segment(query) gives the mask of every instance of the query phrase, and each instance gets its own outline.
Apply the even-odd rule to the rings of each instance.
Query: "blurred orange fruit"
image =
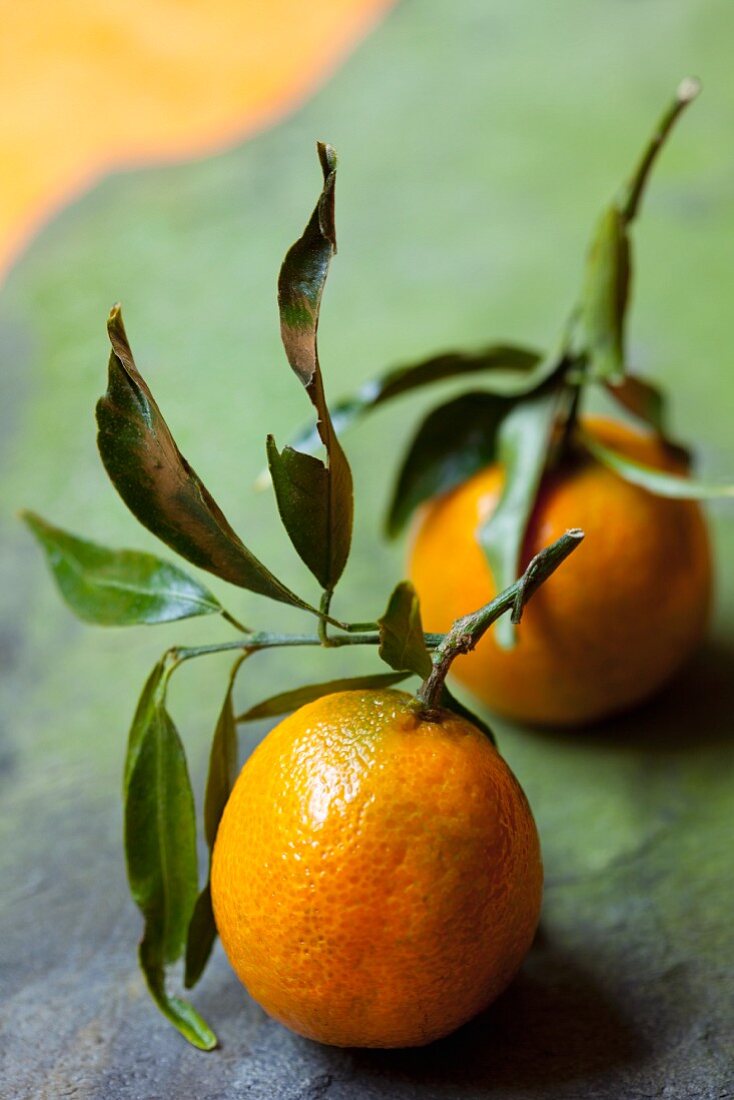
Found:
[[[665,499],[627,482],[584,453],[578,452],[544,480],[528,531],[521,565],[570,527],[581,527],[587,535],[583,546],[533,597],[525,610],[514,649],[499,648],[492,628],[472,653],[457,659],[452,667],[455,677],[489,707],[510,718],[527,723],[575,725],[592,722],[636,704],[657,690],[671,677],[702,640],[711,603],[712,569],[707,527],[700,507],[692,501]],[[410,556],[409,573],[419,593],[426,630],[443,631],[461,614],[485,604],[496,592],[489,566],[476,538],[476,530],[497,505],[504,480],[500,466],[491,465],[454,490],[429,503],[418,522]],[[660,441],[617,422],[594,418],[584,421],[585,428],[612,449],[655,468],[682,474],[680,460]]]
[[[130,0],[123,6],[104,0],[29,0],[3,6],[3,33],[0,42],[0,90],[5,109],[0,112],[0,166],[3,182],[3,202],[0,206],[0,270],[41,216],[112,167],[178,158],[213,151],[269,123],[322,80],[387,7],[392,0],[323,0],[308,6],[297,0],[272,0],[257,4],[233,0]]]
[[[466,720],[444,711],[426,719],[411,696],[391,689],[334,693],[300,709],[270,732],[243,768],[221,819],[213,856],[212,897],[218,931],[233,968],[257,1002],[271,1015],[304,1036],[338,1046],[391,1047],[423,1044],[449,1033],[490,1003],[509,983],[530,946],[538,919],[543,882],[537,833],[527,801],[513,774],[484,734]]]

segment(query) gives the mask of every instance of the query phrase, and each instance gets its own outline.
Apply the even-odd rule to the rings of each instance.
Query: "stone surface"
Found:
[[[60,604],[38,555],[10,513],[24,505],[98,541],[155,549],[109,487],[95,453],[92,407],[104,384],[106,310],[121,297],[133,346],[181,445],[255,551],[304,592],[309,584],[279,531],[271,498],[249,492],[269,428],[281,443],[308,408],[279,351],[273,287],[281,255],[301,228],[319,184],[312,140],[327,137],[342,155],[337,207],[341,246],[323,306],[322,357],[330,394],[345,392],[376,369],[435,349],[502,337],[547,343],[573,296],[590,221],[626,169],[663,100],[683,73],[697,70],[707,87],[664,156],[637,233],[639,264],[632,341],[634,363],[672,387],[675,428],[682,437],[702,440],[702,464],[714,477],[732,471],[729,303],[734,282],[730,135],[734,116],[730,61],[734,11],[727,0],[527,4],[406,0],[313,101],[281,127],[226,155],[193,165],[111,178],[50,225],[18,267],[0,298],[2,517],[0,796],[2,1096],[119,1100],[190,1097],[205,1100],[370,1100],[644,1098],[723,1100],[734,1095],[730,1042],[733,976],[731,828],[734,684],[734,524],[730,506],[712,507],[720,581],[710,645],[668,692],[624,720],[570,735],[497,727],[501,746],[529,795],[542,834],[548,884],[541,933],[519,979],[497,1005],[456,1035],[424,1051],[375,1053],[325,1049],[289,1034],[250,1002],[219,951],[193,999],[221,1036],[222,1050],[206,1056],[186,1046],[151,1006],[134,962],[139,919],[127,896],[120,843],[120,774],[127,726],[143,676],[167,645],[220,638],[227,628],[208,621],[132,631],[83,628]],[[348,438],[359,498],[355,553],[338,603],[363,619],[375,614],[401,570],[401,549],[380,542],[377,523],[388,493],[386,472],[431,395],[396,406]],[[186,743],[198,793],[228,666],[213,658],[174,680],[172,708]],[[256,673],[241,678],[242,705],[287,686],[375,667],[371,654],[290,652],[260,657]],[[293,613],[236,593],[227,600],[248,622],[298,624]],[[242,739],[246,753],[263,728]]]

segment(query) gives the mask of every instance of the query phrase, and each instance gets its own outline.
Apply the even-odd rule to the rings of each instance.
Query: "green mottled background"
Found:
[[[7,1096],[319,1098],[502,1097],[724,1098],[734,1095],[730,1054],[732,986],[732,705],[734,701],[734,511],[711,507],[719,576],[716,613],[706,651],[663,696],[624,720],[572,736],[498,727],[503,750],[529,794],[543,837],[548,887],[541,936],[514,988],[483,1018],[426,1052],[372,1055],[323,1049],[286,1033],[250,1002],[219,954],[194,999],[222,1037],[223,1051],[204,1056],[187,1047],[149,1005],[133,958],[139,920],[126,894],[120,839],[120,777],[126,731],[138,688],[159,651],[176,641],[214,640],[228,628],[208,621],[131,631],[84,628],[61,606],[34,545],[13,516],[22,505],[102,542],[155,549],[108,484],[96,454],[92,408],[105,383],[106,313],[121,298],[137,358],[183,449],[255,552],[305,593],[311,584],[279,529],[271,497],[251,492],[268,429],[282,442],[309,411],[279,346],[274,287],[281,256],[302,227],[320,185],[313,140],[331,140],[342,157],[337,203],[340,250],[325,297],[320,344],[330,394],[342,394],[377,369],[443,348],[505,337],[547,344],[575,295],[584,243],[596,212],[620,180],[681,76],[694,71],[705,86],[661,160],[635,236],[638,260],[631,334],[632,361],[674,391],[674,427],[682,438],[700,441],[701,468],[715,477],[734,470],[731,328],[734,287],[734,7],[729,0],[458,0],[404,0],[316,97],[277,128],[218,158],[108,178],[48,226],[15,268],[0,296],[2,521],[0,795],[2,1086]],[[358,499],[355,553],[336,607],[357,618],[372,618],[401,572],[401,548],[384,546],[377,533],[392,467],[419,411],[439,395],[405,400],[349,435]],[[226,664],[210,658],[176,677],[172,702],[200,792],[209,738],[224,689]],[[242,703],[296,683],[372,667],[370,654],[291,652],[263,655],[241,677]],[[295,625],[298,616],[236,591],[227,602],[251,623]]]

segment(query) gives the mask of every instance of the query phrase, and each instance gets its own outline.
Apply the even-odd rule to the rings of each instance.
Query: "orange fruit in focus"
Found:
[[[533,597],[524,612],[515,647],[506,651],[497,645],[494,626],[471,654],[457,658],[451,670],[488,707],[512,719],[541,724],[574,725],[597,720],[638,703],[664,684],[700,643],[707,623],[711,599],[712,569],[707,526],[696,502],[661,498],[624,480],[581,451],[545,479],[529,525],[521,568],[542,548],[574,526],[586,531],[585,543]],[[420,595],[425,629],[443,632],[457,617],[483,605],[496,594],[496,586],[475,532],[497,505],[504,477],[499,465],[491,465],[454,490],[429,503],[419,518],[410,556],[409,573]],[[673,452],[653,436],[644,435],[620,423],[595,418],[584,421],[584,427],[607,446],[646,465],[680,474],[685,473]]]
[[[255,1000],[270,1014],[300,1034],[333,1045],[387,1047],[422,1045],[449,1033],[489,1004],[509,983],[530,946],[538,920],[543,885],[538,835],[528,803],[514,776],[487,738],[472,723],[443,710],[428,721],[408,694],[393,690],[334,693],[300,709],[273,729],[244,765],[221,819],[213,856],[212,897],[218,931],[232,966]]]

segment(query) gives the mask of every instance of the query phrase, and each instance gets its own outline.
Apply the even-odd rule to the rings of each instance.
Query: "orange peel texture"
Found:
[[[501,756],[474,725],[445,711],[436,722],[421,718],[410,695],[387,690],[338,692],[302,708],[273,729],[244,766],[222,817],[213,855],[212,896],[218,931],[232,966],[253,997],[267,1012],[300,1034],[332,1045],[374,1047],[421,1045],[449,1033],[489,1004],[511,981],[532,942],[539,914],[543,878],[538,837],[527,799]]]

